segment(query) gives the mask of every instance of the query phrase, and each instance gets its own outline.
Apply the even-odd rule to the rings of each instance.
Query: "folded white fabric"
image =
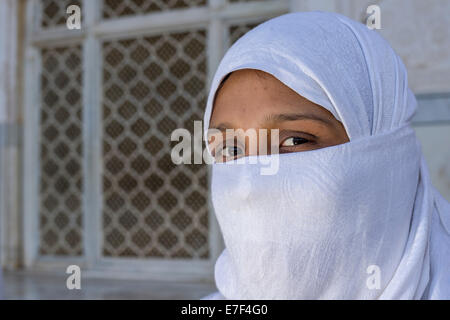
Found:
[[[211,192],[215,212],[224,237],[226,248],[216,263],[215,278],[219,293],[208,298],[250,299],[450,299],[450,206],[432,186],[419,144],[409,123],[416,109],[416,100],[408,87],[406,70],[400,59],[386,42],[374,31],[341,15],[321,12],[285,14],[258,26],[236,42],[225,55],[213,79],[204,118],[205,133],[208,128],[216,91],[223,78],[232,71],[249,68],[261,70],[271,74],[301,95],[329,110],[344,126],[350,139],[349,143],[311,151],[268,156],[279,157],[279,169],[276,175],[261,175],[259,162],[213,164]]]

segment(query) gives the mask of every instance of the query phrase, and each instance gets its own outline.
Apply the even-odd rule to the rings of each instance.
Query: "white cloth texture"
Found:
[[[310,151],[273,155],[279,157],[279,169],[276,175],[260,175],[260,163],[237,164],[230,162],[212,164],[211,199],[226,246],[215,264],[215,279],[218,292],[203,299],[450,299],[450,205],[432,186],[420,145],[409,123],[418,104],[408,86],[406,69],[400,59],[386,41],[376,31],[336,13],[308,12],[286,14],[263,23],[240,38],[227,52],[220,64],[213,79],[204,116],[205,136],[209,125],[215,94],[223,78],[232,71],[243,69],[255,69],[267,72],[304,97],[326,108],[343,124],[350,139],[348,143]],[[371,273],[376,267],[379,272]]]

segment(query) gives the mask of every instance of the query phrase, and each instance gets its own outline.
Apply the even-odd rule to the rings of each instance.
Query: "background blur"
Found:
[[[253,0],[0,0],[0,254],[4,275],[4,297],[9,299],[74,298],[199,298],[215,290],[213,279],[214,262],[223,248],[220,232],[212,212],[208,194],[208,167],[201,165],[174,166],[170,158],[170,133],[177,128],[193,129],[193,121],[202,119],[209,83],[220,60],[228,47],[243,34],[261,22],[287,12],[316,10],[335,11],[365,23],[369,4],[378,4],[381,10],[381,32],[403,59],[408,69],[410,86],[417,96],[420,105],[414,121],[436,187],[450,201],[450,0],[386,0],[382,1],[350,0],[333,1],[323,0]],[[67,290],[65,269],[71,264],[80,265],[82,272],[81,290]],[[81,6],[81,30],[68,30],[66,8],[72,4]]]

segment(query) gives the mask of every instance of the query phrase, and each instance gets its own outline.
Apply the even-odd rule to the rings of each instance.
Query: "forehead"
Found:
[[[301,112],[324,117],[329,117],[329,111],[308,100],[287,86],[270,74],[262,71],[250,69],[245,69],[236,71],[230,74],[221,85],[218,90],[214,103],[210,126],[213,127],[221,122],[225,122],[231,124],[235,127],[245,128],[255,126],[263,121],[269,115],[273,114]]]

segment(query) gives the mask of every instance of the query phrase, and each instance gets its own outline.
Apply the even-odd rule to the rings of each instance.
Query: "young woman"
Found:
[[[224,132],[228,129],[278,130],[279,140],[268,139],[270,145],[277,144],[278,153],[268,155],[278,159],[279,167],[274,175],[261,175],[261,162],[235,164],[237,158],[248,159],[261,157],[248,149],[250,137],[235,137],[231,146],[217,144],[210,138],[209,150],[217,161],[212,166],[211,194],[216,215],[227,246],[216,263],[215,276],[218,291],[205,299],[450,299],[450,206],[432,186],[424,159],[410,122],[416,108],[415,97],[408,87],[406,70],[400,59],[386,42],[374,31],[341,15],[321,12],[284,14],[260,25],[241,38],[228,50],[213,79],[204,118],[205,130],[213,128]]]

